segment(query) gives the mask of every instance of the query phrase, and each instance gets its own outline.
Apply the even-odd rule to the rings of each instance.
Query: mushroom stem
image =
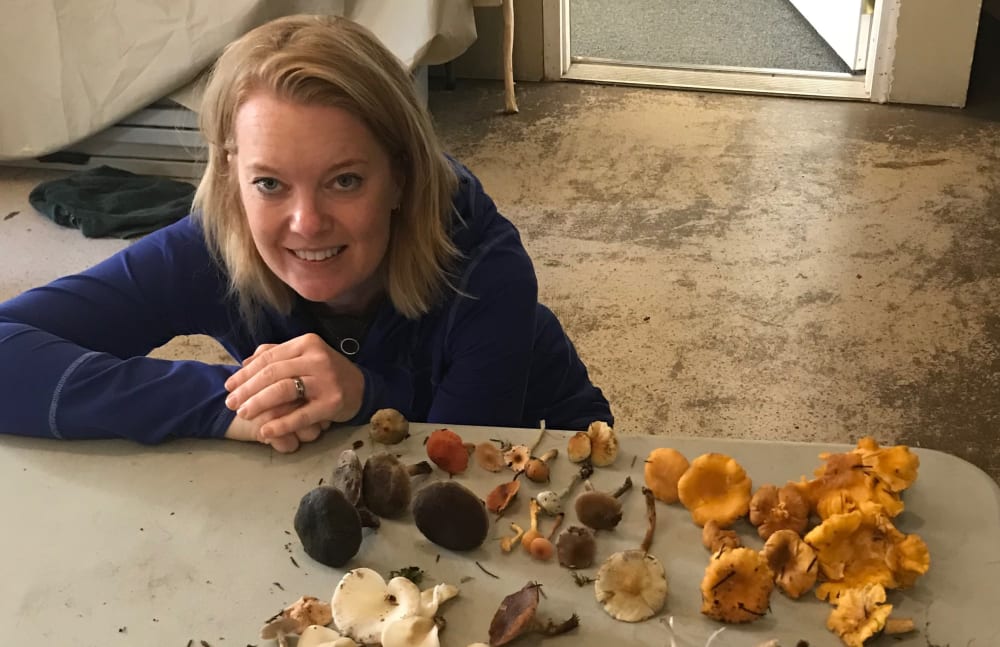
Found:
[[[500,439],[495,439],[491,438],[489,441],[497,443],[502,451],[505,451],[511,448],[512,444],[506,440]]]
[[[529,454],[534,455],[535,450],[542,440],[546,431],[545,426],[545,420],[540,420],[540,432],[538,437],[534,443],[529,447]]]
[[[503,552],[510,552],[523,535],[525,531],[520,526],[512,522],[510,525],[512,530],[516,533],[511,537],[505,537],[501,538],[501,548]]]
[[[656,517],[655,498],[652,492],[649,488],[643,487],[642,490],[646,500],[648,527],[640,548],[643,553],[647,554],[652,544],[656,521]]]
[[[541,633],[547,636],[556,636],[567,632],[579,626],[579,617],[574,613],[570,618],[560,623],[556,623],[550,619],[543,624],[537,617],[533,620],[532,624],[525,632],[534,632]]]
[[[540,456],[539,459],[541,462],[546,463],[551,460],[557,457],[559,452],[558,448],[552,448]]]
[[[550,541],[554,538],[565,517],[565,513],[561,512],[556,515],[556,519],[552,529],[548,537]]]
[[[522,536],[522,545],[526,550],[530,550],[531,543],[537,538],[542,536],[538,530],[538,515],[540,507],[536,499],[531,499],[530,506],[530,529]]]
[[[883,630],[885,634],[892,635],[907,633],[915,630],[915,626],[913,620],[909,618],[888,618]]]
[[[428,461],[422,461],[407,466],[407,472],[409,476],[414,477],[412,476],[424,475],[432,473],[433,468]]]
[[[618,498],[626,492],[631,489],[633,484],[630,476],[627,476],[625,480],[621,486],[611,494],[614,498]]]

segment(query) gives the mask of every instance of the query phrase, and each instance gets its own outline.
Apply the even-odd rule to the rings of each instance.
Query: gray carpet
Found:
[[[833,72],[849,72],[846,66],[787,0],[570,0],[571,55],[666,66],[711,65]]]

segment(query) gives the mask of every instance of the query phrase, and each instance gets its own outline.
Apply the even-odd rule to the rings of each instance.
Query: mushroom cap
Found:
[[[530,449],[525,445],[514,445],[503,453],[503,457],[507,466],[516,473],[521,472],[525,469],[530,459]]]
[[[311,625],[328,625],[332,620],[332,614],[329,603],[312,596],[304,596],[284,609],[282,615],[297,622],[295,633],[300,634]]]
[[[742,545],[740,538],[735,531],[721,528],[716,521],[709,519],[702,528],[702,540],[703,544],[710,552],[715,553],[721,550],[736,548]]]
[[[618,499],[606,493],[595,491],[588,491],[578,495],[575,502],[575,510],[579,522],[595,530],[610,530],[616,527],[622,518],[622,506]]]
[[[701,612],[707,616],[719,621],[730,623],[744,623],[754,621],[766,614],[769,604],[769,598],[774,586],[773,576],[764,559],[757,551],[747,548],[737,548],[718,552],[711,559],[701,583],[702,604]]]
[[[302,497],[294,518],[294,528],[307,554],[320,563],[336,568],[343,566],[357,553],[362,541],[362,529],[360,517],[355,507],[338,488],[327,485],[315,488]]]
[[[494,443],[486,441],[476,445],[473,453],[476,463],[483,469],[494,473],[502,470],[506,465],[502,452]]]
[[[401,412],[392,408],[378,409],[370,419],[370,435],[375,442],[389,445],[399,443],[408,436],[408,422]]]
[[[672,448],[658,448],[651,451],[645,462],[644,469],[644,478],[646,487],[650,489],[658,500],[668,503],[675,503],[679,501],[677,486],[680,478],[689,466],[689,460],[677,450]]]
[[[433,617],[415,616],[394,621],[385,625],[380,638],[381,647],[439,647],[440,643],[438,635],[439,628]]]
[[[469,452],[460,436],[452,430],[446,429],[438,429],[429,434],[426,446],[426,452],[431,461],[444,471],[451,475],[459,474],[465,471],[468,465]]]
[[[908,488],[916,480],[920,462],[918,456],[910,451],[909,447],[902,445],[891,447],[882,447],[871,437],[864,437],[858,441],[855,451],[861,456],[862,464],[871,470],[882,482],[886,483],[891,491],[900,492]]]
[[[775,576],[777,585],[789,597],[796,599],[815,585],[818,573],[817,557],[812,548],[793,530],[783,529],[772,533],[765,543],[762,554]]]
[[[429,484],[418,490],[412,504],[412,513],[416,526],[427,539],[438,545],[451,550],[462,551],[474,549],[483,543],[489,531],[489,519],[484,503],[470,490],[456,481],[439,481]]]
[[[266,623],[261,629],[259,634],[261,639],[268,640],[276,639],[283,635],[297,632],[298,624],[296,620],[287,617],[283,615],[279,616]]]
[[[611,465],[617,457],[619,448],[616,434],[608,424],[602,421],[594,421],[589,425],[587,433],[590,439],[591,450],[590,455],[590,461],[596,467],[603,467]]]
[[[537,494],[535,499],[543,511],[550,515],[557,515],[563,512],[563,497],[557,492],[550,490],[546,490]]]
[[[810,514],[810,505],[794,483],[789,483],[780,488],[769,484],[760,487],[750,500],[749,509],[749,519],[752,525],[756,526],[759,536],[765,540],[778,530],[788,529],[800,535],[807,527]]]
[[[521,481],[515,480],[503,482],[492,490],[491,490],[486,499],[486,507],[489,512],[496,514],[503,512],[508,506],[519,490]]]
[[[365,506],[372,512],[381,517],[388,518],[395,518],[405,513],[410,503],[412,494],[411,479],[407,469],[397,457],[389,453],[381,452],[369,457],[365,462],[363,470],[363,483],[362,490]]]
[[[595,593],[597,600],[608,614],[618,620],[628,622],[639,622],[650,618],[662,609],[667,597],[668,589],[664,568],[656,557],[641,550],[630,550],[612,554],[600,567],[595,580]]]
[[[539,601],[540,584],[530,583],[518,591],[505,597],[502,601],[491,622],[489,629],[489,643],[491,647],[499,647],[512,641],[531,626],[536,614]]]
[[[537,458],[530,458],[525,466],[524,473],[527,478],[532,481],[538,483],[544,483],[549,481],[550,473],[550,469],[547,463]]]
[[[349,501],[356,506],[360,502],[362,493],[362,464],[355,450],[348,448],[341,453],[336,464],[329,484],[341,490]]]
[[[573,569],[588,568],[593,564],[596,552],[596,542],[592,531],[586,527],[576,526],[571,526],[559,535],[557,542],[557,551],[559,563],[564,567]]]
[[[695,523],[702,527],[709,519],[713,519],[723,528],[728,527],[739,518],[746,515],[748,511],[752,484],[744,469],[732,457],[719,453],[707,453],[696,458],[678,481],[678,492],[680,501],[690,512]]]
[[[346,573],[336,587],[331,602],[333,622],[342,633],[362,644],[378,643],[386,625],[397,620],[418,615],[421,607],[421,592],[415,583],[403,577],[394,577],[387,584],[378,572],[367,568],[357,568]]]
[[[317,625],[311,625],[302,631],[295,647],[357,647],[357,643],[349,638],[341,636],[341,634],[325,626]]]
[[[831,516],[809,532],[804,539],[815,551],[824,582],[817,587],[816,594],[822,599],[830,598],[847,589],[863,587],[867,584],[879,584],[886,588],[903,588],[913,585],[918,577],[928,570],[930,563],[929,551],[925,542],[916,534],[906,535],[898,530],[881,507],[873,502],[862,502],[858,510]]]
[[[578,463],[587,460],[591,454],[591,440],[589,435],[585,432],[577,432],[570,437],[567,444],[567,457],[571,462]]]
[[[894,517],[903,511],[904,505],[898,492],[893,492],[887,483],[877,476],[865,465],[863,456],[855,450],[836,454],[824,453],[819,456],[825,463],[814,471],[816,478],[795,484],[822,520],[834,514],[841,514],[855,510],[863,502],[879,503],[890,517]]]
[[[834,603],[835,607],[829,614],[826,625],[829,630],[837,634],[848,647],[862,647],[866,640],[878,634],[885,625],[893,608],[891,604],[884,604],[886,600],[886,592],[881,585],[872,583],[863,587],[844,590]]]

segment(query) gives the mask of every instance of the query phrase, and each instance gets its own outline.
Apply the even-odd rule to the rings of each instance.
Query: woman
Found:
[[[551,428],[580,429],[595,419],[613,422],[607,401],[595,386],[553,314],[538,302],[534,270],[513,225],[501,216],[474,176],[443,153],[405,69],[368,31],[344,19],[297,15],[262,25],[229,46],[218,61],[204,95],[200,121],[210,154],[190,217],[150,235],[88,271],[24,293],[0,307],[0,432],[64,438],[126,437],[151,444],[182,435],[260,441],[286,453],[315,438],[333,423],[362,424],[379,408],[395,407],[410,419],[441,423],[536,427],[543,418]],[[150,359],[144,355],[177,335],[206,334],[218,340],[241,366]]]

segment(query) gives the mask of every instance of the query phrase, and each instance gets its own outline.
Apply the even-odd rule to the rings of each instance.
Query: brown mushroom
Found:
[[[502,483],[496,487],[487,495],[486,502],[486,507],[489,512],[500,515],[504,512],[518,492],[520,487],[520,483],[515,476],[514,480]]]
[[[365,506],[375,514],[384,518],[395,518],[405,513],[409,506],[412,492],[411,477],[429,474],[433,471],[429,463],[425,461],[406,466],[394,455],[383,452],[371,456],[366,460],[362,475],[362,492]]]
[[[585,432],[577,432],[568,439],[567,450],[567,457],[571,462],[578,463],[585,461],[590,458],[591,452],[591,440],[589,435]]]
[[[345,496],[357,509],[363,527],[377,528],[381,525],[379,518],[366,507],[362,498],[363,480],[363,468],[357,453],[352,449],[346,449],[339,456],[329,484],[341,490]]]
[[[297,625],[293,633],[300,634],[311,625],[327,625],[333,620],[330,602],[322,601],[312,596],[302,596],[301,598],[284,609],[281,615],[295,621]]]
[[[766,540],[776,531],[784,529],[792,530],[800,536],[807,526],[810,512],[810,505],[800,492],[799,488],[794,483],[789,483],[779,489],[773,485],[769,484],[760,487],[750,500],[749,509],[749,520],[757,529],[759,536]]]
[[[776,582],[783,592],[794,600],[814,587],[819,571],[817,557],[812,547],[805,543],[794,530],[783,529],[774,532],[768,538],[762,550],[762,554],[775,576]]]
[[[549,481],[550,471],[549,467],[547,463],[558,456],[558,449],[553,448],[546,452],[541,457],[533,457],[529,459],[525,467],[524,472],[526,477],[534,482],[543,483]]]
[[[595,421],[590,424],[587,433],[590,438],[591,449],[590,454],[590,461],[596,467],[610,466],[615,460],[618,454],[618,441],[614,430],[606,423],[602,421]]]
[[[473,455],[476,462],[482,469],[492,472],[500,472],[506,465],[501,448],[489,441],[485,441],[476,445],[473,451]]]
[[[755,550],[741,547],[717,552],[711,559],[701,583],[702,613],[716,620],[729,623],[742,623],[756,621],[768,612],[770,595],[774,586],[773,575],[763,557]]]
[[[462,551],[474,549],[483,543],[489,531],[489,517],[484,504],[473,492],[458,482],[449,480],[435,482],[425,486],[416,493],[412,505],[412,512],[415,524],[422,534],[433,543],[451,550]]]
[[[387,408],[377,410],[370,419],[370,435],[373,441],[387,445],[396,444],[408,437],[408,421],[398,410]]]
[[[537,616],[541,585],[531,582],[518,591],[505,597],[501,603],[491,622],[489,629],[489,646],[499,647],[529,633],[540,633],[546,636],[556,636],[567,632],[579,626],[579,617],[575,614],[559,624],[552,621],[543,622]]]
[[[721,528],[717,522],[713,520],[709,520],[703,527],[702,532],[702,538],[703,544],[711,553],[716,553],[721,550],[735,548],[741,546],[741,541],[735,531]]]
[[[575,509],[579,522],[595,530],[610,530],[616,527],[622,518],[622,509],[619,497],[631,488],[632,482],[630,477],[626,477],[625,481],[621,487],[612,494],[592,490],[580,494],[575,501]]]
[[[288,647],[289,644],[287,636],[297,634],[298,621],[280,614],[266,623],[260,631],[260,638],[264,640],[276,640],[279,647]]]
[[[578,526],[571,526],[558,537],[557,544],[557,551],[559,563],[564,567],[572,569],[588,568],[593,564],[596,553],[596,542],[592,531],[586,527]]]
[[[522,546],[526,551],[530,551],[530,546],[535,539],[542,536],[538,528],[538,517],[540,506],[536,500],[532,499],[530,503],[530,527],[524,534],[521,540]]]

